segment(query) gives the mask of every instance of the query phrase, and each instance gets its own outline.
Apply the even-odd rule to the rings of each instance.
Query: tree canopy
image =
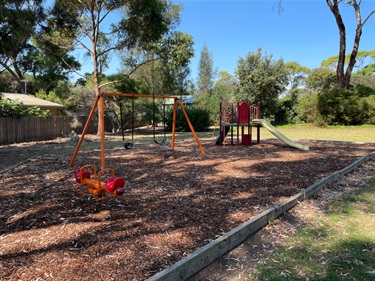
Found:
[[[277,105],[277,100],[280,94],[284,92],[288,83],[288,75],[282,59],[276,60],[273,59],[272,55],[263,54],[262,50],[260,47],[256,52],[250,53],[244,58],[239,58],[237,68],[235,72],[238,80],[238,92],[235,98],[239,101],[244,101],[252,103],[256,103],[261,102],[262,114],[267,117],[272,115]]]

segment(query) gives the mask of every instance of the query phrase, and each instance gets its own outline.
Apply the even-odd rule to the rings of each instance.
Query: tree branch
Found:
[[[146,60],[137,65],[137,66],[124,76],[124,78],[119,80],[107,82],[103,84],[99,85],[99,89],[103,87],[111,84],[120,83],[124,81],[130,77],[130,75],[134,73],[137,69],[143,65],[154,61],[159,60],[159,58],[154,58],[156,59],[152,59]]]

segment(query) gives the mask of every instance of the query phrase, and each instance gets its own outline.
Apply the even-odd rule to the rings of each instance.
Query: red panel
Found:
[[[239,116],[238,120],[239,124],[247,124],[249,121],[249,107],[247,103],[245,102],[240,102],[239,105],[239,113],[238,111]]]

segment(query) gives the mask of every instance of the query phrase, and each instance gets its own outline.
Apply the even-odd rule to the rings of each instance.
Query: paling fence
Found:
[[[72,134],[73,131],[78,134],[82,133],[84,127],[88,117],[82,116],[77,117],[67,116],[59,116],[57,117],[33,117],[11,118],[10,117],[0,118],[0,144],[7,144],[24,142],[29,141],[35,141],[52,139],[60,137],[66,137]],[[86,133],[97,133],[97,122],[91,122]]]

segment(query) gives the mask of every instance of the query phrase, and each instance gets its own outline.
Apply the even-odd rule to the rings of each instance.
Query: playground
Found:
[[[74,169],[91,163],[99,167],[101,160],[98,136],[87,136],[83,143],[91,148],[79,150],[74,167],[69,166],[75,146],[69,138],[50,141],[9,145],[0,147],[1,164],[0,185],[1,192],[0,201],[0,279],[5,280],[120,280],[144,280],[203,246],[269,207],[281,202],[322,178],[350,164],[360,157],[375,150],[375,144],[361,144],[325,141],[298,141],[310,150],[295,149],[276,139],[263,139],[256,146],[214,145],[212,138],[199,138],[206,154],[202,154],[191,134],[187,139],[176,139],[175,150],[153,143],[141,143],[128,150],[123,147],[119,136],[106,136],[106,142],[119,140],[120,146],[108,146],[105,151],[106,165],[125,180],[124,195],[102,201],[95,201],[90,194],[76,195]]]

